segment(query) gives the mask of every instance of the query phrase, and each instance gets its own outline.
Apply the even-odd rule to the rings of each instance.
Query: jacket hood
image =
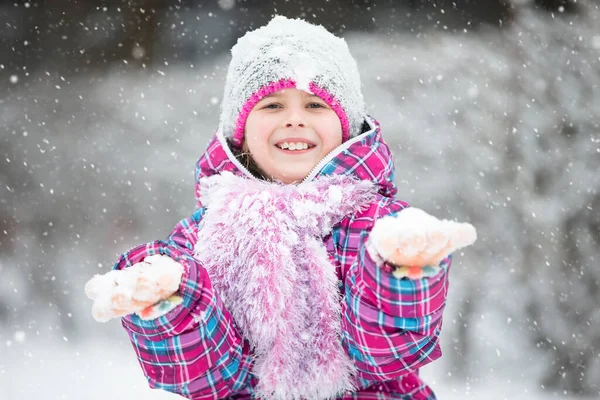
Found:
[[[344,142],[325,157],[304,180],[306,181],[313,180],[319,176],[338,175],[353,176],[361,180],[369,181],[377,185],[380,194],[387,197],[392,197],[397,193],[397,188],[394,182],[395,170],[392,153],[382,137],[379,122],[369,117],[364,120],[369,129],[359,135]],[[221,131],[217,131],[207,148],[196,164],[195,173],[196,188],[195,192],[197,201],[201,205],[200,194],[200,179],[227,171],[231,172],[237,175],[256,179],[235,157]]]

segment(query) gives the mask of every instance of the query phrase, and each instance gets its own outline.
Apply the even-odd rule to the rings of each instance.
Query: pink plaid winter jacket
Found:
[[[392,154],[383,140],[376,120],[366,119],[370,129],[347,142],[322,162],[312,178],[334,175],[350,175],[376,184],[377,192],[374,200],[360,210],[344,217],[323,239],[330,263],[335,267],[341,303],[340,339],[343,350],[354,366],[353,385],[356,389],[339,395],[338,399],[435,399],[434,392],[418,378],[418,369],[441,356],[439,338],[448,285],[450,256],[441,263],[441,271],[435,276],[418,280],[398,279],[393,276],[388,265],[378,266],[365,249],[365,241],[376,219],[398,213],[408,204],[393,199],[396,192]],[[198,210],[190,217],[181,221],[166,240],[155,241],[135,247],[122,255],[114,268],[124,269],[152,254],[167,254],[185,266],[185,272],[179,289],[184,302],[160,318],[144,320],[133,314],[122,319],[149,385],[178,394],[190,399],[256,399],[257,375],[254,370],[254,348],[244,336],[204,267],[194,255],[199,226],[206,212],[200,197]],[[216,135],[196,165],[196,180],[229,171],[238,176],[244,174],[223,139]]]

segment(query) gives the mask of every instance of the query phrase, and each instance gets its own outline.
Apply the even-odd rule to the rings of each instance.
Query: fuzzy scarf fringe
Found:
[[[195,254],[207,270],[214,286],[242,332],[253,348],[255,357],[253,372],[258,377],[257,396],[264,399],[329,399],[353,388],[354,365],[341,346],[341,299],[335,267],[331,264],[322,239],[331,232],[332,227],[346,216],[359,210],[375,198],[376,190],[372,183],[342,176],[322,177],[314,181],[297,185],[284,185],[239,177],[227,172],[200,180],[200,198],[203,206],[207,208],[199,230]]]

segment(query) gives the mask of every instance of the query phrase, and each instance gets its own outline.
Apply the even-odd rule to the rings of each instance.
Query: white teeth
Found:
[[[308,143],[291,143],[285,142],[281,144],[278,146],[282,149],[295,150],[301,150],[308,149],[309,146]]]

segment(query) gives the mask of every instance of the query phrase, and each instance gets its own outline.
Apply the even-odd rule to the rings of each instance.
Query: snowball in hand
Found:
[[[376,252],[379,257],[397,266],[407,265],[418,266],[436,265],[455,250],[468,246],[474,243],[477,237],[476,230],[471,224],[438,219],[417,208],[412,207],[402,210],[397,216],[387,216],[377,220],[370,234],[370,248]]]
[[[143,261],[123,270],[112,270],[102,275],[95,275],[85,286],[85,294],[94,301],[92,312],[95,319],[100,322],[105,322],[113,318],[122,316],[141,311],[169,297],[178,290],[183,272],[183,266],[168,256],[162,255],[147,256]]]

